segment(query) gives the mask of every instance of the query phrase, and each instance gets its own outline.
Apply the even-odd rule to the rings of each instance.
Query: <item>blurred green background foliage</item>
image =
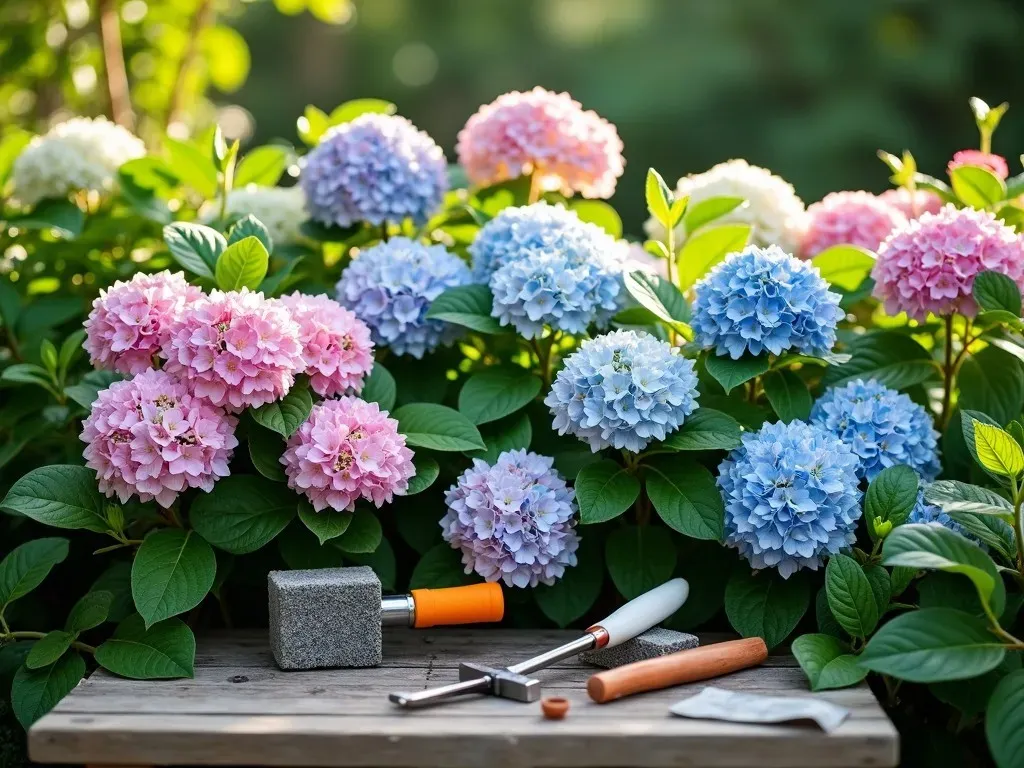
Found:
[[[658,167],[670,180],[732,157],[744,157],[789,179],[808,203],[837,188],[884,189],[886,172],[874,157],[875,150],[913,148],[922,170],[938,173],[953,152],[976,141],[964,104],[969,96],[1014,103],[1024,59],[1024,7],[1016,0],[562,0],[6,0],[0,5],[0,121],[41,129],[52,114],[109,112],[100,21],[104,9],[119,14],[136,131],[151,140],[170,118],[180,132],[194,132],[218,118],[228,133],[258,144],[275,139],[295,141],[295,119],[308,103],[327,109],[347,99],[370,95],[395,101],[404,115],[435,137],[453,159],[456,134],[474,109],[506,91],[539,85],[568,92],[617,125],[626,147],[627,171],[612,202],[623,214],[628,230],[637,233],[643,217],[641,186],[648,166]],[[994,150],[1009,153],[1024,132],[1024,112],[1010,110]]]

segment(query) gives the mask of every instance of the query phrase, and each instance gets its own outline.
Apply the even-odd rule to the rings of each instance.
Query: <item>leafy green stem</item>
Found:
[[[955,378],[953,343],[953,314],[945,316],[945,348],[943,372],[944,386],[942,406],[939,427],[940,431],[944,430],[949,421],[952,398],[952,394]]]
[[[1014,505],[1014,529],[1017,548],[1017,571],[1019,576],[1024,577],[1024,512],[1022,512],[1022,506],[1024,506],[1024,489],[1018,487],[1017,478],[1012,478],[1012,486]]]
[[[0,635],[0,639],[9,640],[29,639],[36,640],[43,639],[47,633],[35,631],[5,631],[4,635]],[[96,652],[95,647],[79,641],[75,641],[71,643],[71,648],[92,654]]]

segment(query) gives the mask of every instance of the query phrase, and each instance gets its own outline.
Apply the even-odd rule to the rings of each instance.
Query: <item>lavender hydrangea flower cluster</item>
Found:
[[[938,456],[938,433],[924,407],[914,402],[906,395],[886,387],[874,379],[867,381],[857,379],[842,386],[829,388],[813,407],[810,416],[811,421],[824,427],[850,446],[860,459],[857,476],[871,481],[885,468],[901,464],[909,465],[927,481],[933,481],[941,469]]]
[[[684,423],[685,418],[697,408],[697,382],[693,362],[679,354],[670,345],[644,333],[620,330],[584,342],[577,351],[567,358],[544,402],[554,415],[553,427],[561,434],[571,433],[588,443],[594,452],[609,447],[639,452],[654,440],[662,440]]]
[[[419,358],[443,344],[452,343],[460,334],[460,329],[453,325],[425,317],[431,302],[447,288],[470,284],[470,270],[462,260],[441,246],[425,246],[405,237],[396,237],[363,251],[345,270],[336,286],[338,302],[355,313],[370,329],[374,343],[388,347],[396,354]]]
[[[510,325],[527,338],[540,337],[545,326],[569,333],[583,333],[593,322],[602,327],[620,306],[620,297],[623,293],[621,280],[626,249],[596,225],[582,222],[573,212],[541,202],[527,207],[505,209],[482,229],[470,250],[473,257],[474,279],[488,281],[494,297],[492,313],[504,325]]]
[[[425,222],[440,206],[448,187],[446,162],[442,150],[427,134],[419,130],[408,120],[397,115],[366,114],[330,129],[308,156],[300,181],[307,198],[307,208],[312,219],[328,225],[347,227],[362,221],[377,225],[401,222],[408,217],[419,223]]]
[[[703,348],[715,348],[717,355],[738,359],[746,353],[758,355],[766,351],[778,355],[790,350],[807,355],[822,356],[831,350],[836,340],[836,325],[843,315],[839,305],[841,296],[828,290],[829,286],[814,266],[793,257],[775,246],[764,248],[752,246],[741,252],[732,254],[716,267],[696,286],[692,326]]]
[[[566,567],[575,565],[579,539],[573,527],[576,506],[574,492],[559,473],[553,469],[553,459],[523,450],[502,452],[493,466],[477,458],[446,493],[447,512],[440,522],[443,538],[455,548],[460,549],[467,573],[475,572],[488,581],[502,580],[509,587],[534,587],[539,583],[550,585],[563,576]]]
[[[758,432],[744,434],[742,446],[734,450],[720,466],[717,482],[725,503],[726,543],[740,552],[755,569],[776,568],[785,579],[802,568],[818,569],[826,555],[833,555],[854,544],[856,524],[861,515],[859,487],[857,473],[858,458],[849,446],[821,426],[795,421],[788,423],[765,424]]]

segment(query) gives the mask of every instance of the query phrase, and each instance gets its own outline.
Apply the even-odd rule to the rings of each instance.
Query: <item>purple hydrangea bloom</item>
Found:
[[[387,222],[398,224],[408,217],[421,224],[439,208],[448,188],[446,160],[440,147],[426,134],[403,117],[380,114],[364,114],[353,120],[331,128],[306,158],[300,182],[307,199],[307,208],[311,218],[324,224],[346,227],[362,221],[377,225]]]
[[[717,482],[725,502],[726,543],[739,551],[755,569],[776,568],[785,579],[801,568],[817,569],[825,556],[836,554],[854,544],[856,524],[861,515],[861,495],[857,473],[858,458],[849,446],[821,426],[795,421],[788,423],[765,424],[759,431],[744,434],[741,447],[734,450],[720,466]]]
[[[668,344],[642,332],[619,330],[584,342],[577,351],[568,357],[558,374],[545,401],[555,416],[553,426],[560,434],[571,433],[588,443],[594,452],[609,447],[639,452],[654,440],[662,440],[684,423],[685,418],[697,408],[697,382],[693,362],[680,354]]]
[[[493,466],[477,458],[446,493],[447,514],[440,521],[443,538],[455,548],[460,549],[467,573],[475,572],[488,581],[502,580],[507,586],[533,587],[540,583],[551,585],[562,576],[566,567],[575,565],[579,538],[574,529],[575,501],[574,492],[559,473],[553,469],[553,459],[523,450],[502,452]]]
[[[717,355],[738,359],[746,353],[759,355],[766,351],[777,355],[790,351],[821,357],[831,350],[836,340],[836,324],[844,316],[839,304],[841,296],[828,290],[829,286],[813,265],[795,258],[775,246],[764,248],[752,246],[729,256],[696,285],[692,325],[699,343],[705,348],[715,348]]]
[[[927,481],[933,481],[941,470],[938,455],[938,435],[926,410],[906,395],[886,387],[876,380],[865,381],[858,379],[844,385],[828,389],[811,410],[810,420],[828,429],[853,449],[860,459],[857,476],[871,481],[885,468],[901,464],[909,465]]]
[[[438,320],[428,320],[425,316],[432,301],[448,288],[469,284],[471,280],[469,268],[462,260],[441,246],[426,246],[408,238],[396,237],[363,251],[344,271],[336,287],[338,302],[355,313],[369,328],[375,344],[389,347],[396,354],[420,358],[440,345],[451,343],[461,334],[461,328]]]

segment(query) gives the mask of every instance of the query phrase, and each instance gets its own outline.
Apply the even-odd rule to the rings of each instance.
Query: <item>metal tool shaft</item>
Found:
[[[476,693],[484,694],[489,692],[492,682],[491,677],[482,677],[412,693],[392,693],[388,696],[390,701],[405,708],[418,708],[427,706],[443,700],[454,698],[465,694]]]
[[[546,668],[562,660],[569,658],[594,647],[598,640],[595,634],[589,632],[584,635],[559,647],[514,665],[508,667],[510,672],[526,675],[538,670]]]

